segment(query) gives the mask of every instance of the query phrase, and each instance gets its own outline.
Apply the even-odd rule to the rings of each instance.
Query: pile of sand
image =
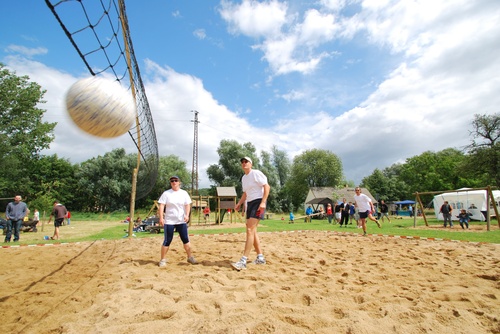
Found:
[[[294,333],[500,333],[500,245],[406,239],[325,232],[260,233],[268,265],[249,265],[247,270],[237,272],[230,267],[230,262],[240,258],[244,243],[244,234],[192,236],[191,241],[199,265],[188,265],[180,240],[176,237],[171,247],[166,268],[157,268],[161,238],[153,238],[64,244],[51,246],[15,247],[0,249],[2,318],[0,322],[0,333]]]

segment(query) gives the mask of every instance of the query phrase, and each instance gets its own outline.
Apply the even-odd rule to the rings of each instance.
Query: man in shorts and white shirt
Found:
[[[242,186],[243,192],[242,196],[236,205],[234,210],[238,211],[241,205],[246,203],[246,238],[245,247],[243,255],[239,261],[231,264],[233,268],[239,271],[246,268],[247,261],[253,246],[258,254],[254,264],[266,264],[260,245],[260,241],[257,234],[257,228],[259,221],[263,216],[266,208],[266,204],[270,189],[267,178],[261,171],[252,169],[252,161],[248,156],[240,159],[242,168],[245,174],[242,178]]]
[[[370,198],[366,195],[361,193],[361,189],[357,186],[355,189],[354,201],[359,210],[359,214],[361,226],[363,230],[363,235],[367,235],[366,228],[366,218],[368,218],[376,223],[379,228],[381,227],[380,223],[374,218],[372,214],[375,210],[372,202]]]

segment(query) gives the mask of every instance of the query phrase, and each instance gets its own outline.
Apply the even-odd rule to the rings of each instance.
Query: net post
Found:
[[[136,189],[138,169],[136,168],[135,167],[133,171],[132,182],[131,198],[130,203],[130,218],[128,230],[128,239],[132,238],[133,234],[134,219],[135,209]]]

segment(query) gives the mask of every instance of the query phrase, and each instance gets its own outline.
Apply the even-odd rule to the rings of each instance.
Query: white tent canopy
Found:
[[[438,220],[443,220],[443,216],[439,212],[444,201],[448,201],[453,209],[452,214],[452,220],[458,220],[457,215],[461,209],[465,209],[472,214],[471,219],[485,221],[487,197],[487,190],[479,190],[463,191],[469,188],[462,188],[461,191],[450,192],[444,193],[434,196],[433,203],[436,216]],[[499,205],[500,199],[500,190],[493,190],[492,192],[497,206]]]

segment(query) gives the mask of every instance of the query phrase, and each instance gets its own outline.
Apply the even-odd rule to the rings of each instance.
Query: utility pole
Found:
[[[192,172],[192,183],[191,196],[193,197],[198,195],[198,140],[198,111],[192,111],[195,115],[194,124],[194,138],[193,149]]]

